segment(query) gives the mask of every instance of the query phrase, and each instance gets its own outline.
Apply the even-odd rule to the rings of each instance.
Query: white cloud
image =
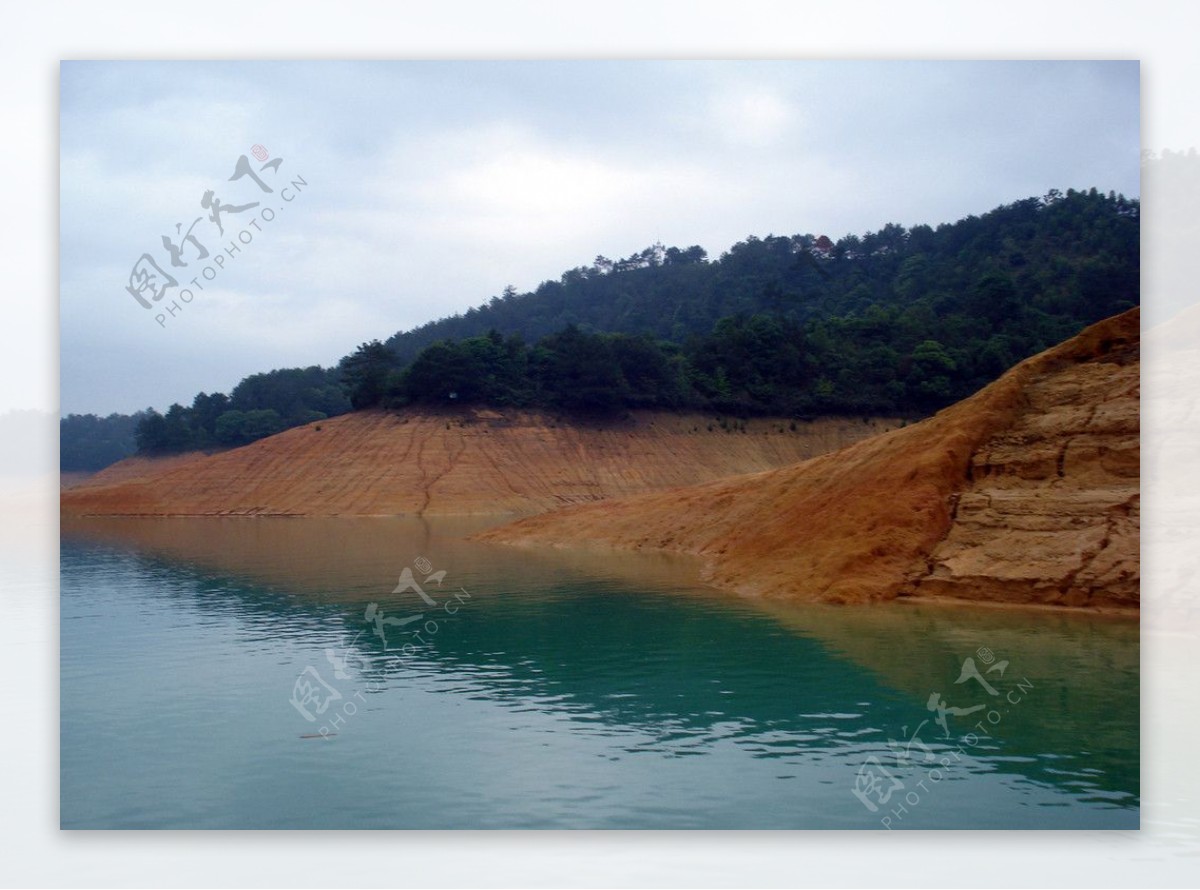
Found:
[[[797,120],[796,110],[784,99],[772,91],[751,86],[719,90],[711,100],[709,109],[712,124],[719,138],[732,145],[760,148],[764,148],[779,144],[789,133]]]
[[[334,361],[356,344],[476,306],[511,283],[524,291],[602,253],[618,259],[658,241],[677,246],[701,245],[715,257],[746,235],[861,232],[887,223],[944,222],[1024,196],[1029,183],[1092,185],[1136,194],[1136,68],[1112,72],[1116,82],[1071,76],[1070,64],[976,66],[796,63],[379,64],[100,66],[63,70],[61,205],[63,402],[71,410],[112,410],[107,390],[138,406],[181,397],[182,371],[171,372],[170,396],[162,376],[121,372],[121,361],[143,368],[180,367],[187,356],[187,385],[212,391],[256,370]],[[194,305],[165,332],[122,292],[131,264],[180,221],[189,222],[204,189],[224,186],[234,159],[259,141],[311,186],[223,271],[203,306]],[[1123,162],[1132,173],[1132,188],[1119,180]]]
[[[584,239],[602,239],[613,226],[639,227],[664,213],[717,199],[725,188],[711,172],[694,163],[673,162],[670,158],[630,158],[613,151],[587,150],[504,123],[482,128],[442,132],[418,144],[405,144],[390,166],[399,173],[389,186],[397,202],[418,203],[421,213],[419,225],[446,236],[515,249],[551,242],[578,242]],[[631,226],[630,211],[638,214]]]

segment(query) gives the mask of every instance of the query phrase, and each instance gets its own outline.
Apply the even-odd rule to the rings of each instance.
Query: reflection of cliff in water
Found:
[[[981,720],[1003,745],[1005,755],[1033,757],[1047,750],[1079,755],[1076,766],[1119,778],[1115,787],[1128,790],[1139,788],[1140,653],[1138,620],[1132,618],[1080,614],[1067,610],[1048,612],[978,606],[900,604],[860,609],[829,607],[792,607],[778,603],[760,604],[788,629],[817,638],[833,656],[850,660],[911,700],[911,722],[934,717],[925,707],[930,694],[938,691],[948,702],[988,703],[987,709],[955,722],[965,731]],[[1000,694],[993,698],[971,679],[957,685],[965,658],[972,657],[981,673],[987,670],[979,649],[989,650],[997,663],[1008,661],[1003,673],[983,674]],[[986,713],[999,710],[998,722],[989,726]],[[1028,693],[1016,689],[1022,680],[1033,684]],[[1004,701],[1011,690],[1014,701]]]
[[[207,517],[191,518],[61,517],[62,540],[98,543],[144,556],[157,556],[324,601],[376,597],[393,589],[402,570],[422,556],[458,584],[474,584],[486,597],[495,577],[518,578],[527,572],[547,583],[561,579],[604,577],[670,585],[699,578],[699,562],[677,554],[591,553],[549,549],[532,552],[468,542],[465,537],[504,520],[500,517],[291,518]]]
[[[974,684],[955,686],[963,660],[985,646],[1010,665],[995,685],[1006,692],[1025,679],[1034,687],[994,726],[993,740],[972,749],[974,768],[991,768],[1083,795],[1125,793],[1116,803],[1135,806],[1138,789],[1138,654],[1136,622],[1090,616],[937,606],[803,607],[739,599],[695,586],[694,564],[667,557],[639,559],[572,552],[535,552],[483,546],[461,540],[480,523],[407,520],[91,520],[64,525],[64,546],[100,547],[105,558],[134,560],[144,572],[190,573],[189,607],[235,613],[253,635],[322,633],[374,687],[424,675],[449,692],[561,713],[596,728],[634,726],[652,734],[664,755],[702,754],[707,744],[730,739],[761,757],[802,758],[855,748],[882,753],[887,741],[929,719],[920,736],[935,747],[940,734],[925,703],[935,690],[956,706],[987,699]],[[388,616],[437,615],[438,630],[407,656],[399,650],[407,631],[396,630],[385,647],[363,616],[372,601]],[[428,609],[412,591],[394,593],[399,573],[420,555],[447,573],[442,586],[427,585],[440,607],[466,588],[453,616]],[[957,738],[985,715],[950,720]]]

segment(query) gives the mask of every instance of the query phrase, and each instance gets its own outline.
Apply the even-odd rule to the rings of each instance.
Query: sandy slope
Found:
[[[669,549],[706,558],[711,582],[748,594],[843,602],[914,596],[1134,610],[1139,605],[1139,313],[1134,310],[1095,325],[1058,347],[1027,360],[976,395],[923,422],[865,440],[837,452],[785,468],[670,491],[554,511],[487,532],[482,540],[518,544]]]
[[[785,465],[830,451],[897,425],[896,420],[826,419],[795,423],[765,419],[747,421],[745,431],[724,431],[712,416],[641,413],[608,425],[570,424],[538,412],[461,410],[452,413],[363,411],[293,429],[244,447],[212,455],[192,454],[157,460],[134,458],[120,463],[61,493],[62,511],[68,515],[353,515],[528,514],[574,504],[692,484]]]

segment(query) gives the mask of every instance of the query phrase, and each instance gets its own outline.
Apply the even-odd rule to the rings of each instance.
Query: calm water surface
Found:
[[[529,551],[466,542],[480,522],[394,519],[114,519],[64,521],[61,566],[61,824],[67,828],[873,828],[889,817],[893,828],[1136,828],[1139,814],[1137,622],[1086,616],[940,607],[798,608],[744,601],[698,585],[693,563],[675,558]],[[406,568],[433,604],[397,582]],[[970,675],[958,683],[968,656],[996,696]]]

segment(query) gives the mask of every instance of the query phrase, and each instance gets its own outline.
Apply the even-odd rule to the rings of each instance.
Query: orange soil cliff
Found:
[[[1067,342],[1023,362],[977,394],[916,425],[883,434],[794,466],[687,488],[559,510],[488,531],[479,538],[492,542],[675,550],[705,557],[711,583],[747,594],[852,603],[909,596],[1128,610],[1139,605],[1139,314],[1136,309],[1094,325]]]
[[[830,418],[798,423],[768,419],[746,421],[744,430],[726,432],[712,417],[641,412],[604,426],[566,423],[539,412],[464,410],[447,413],[363,411],[295,428],[244,447],[212,455],[193,454],[159,459],[131,458],[61,492],[60,502],[65,515],[356,515],[527,514],[610,497],[653,491],[783,466],[832,450],[898,425],[898,421]]]

